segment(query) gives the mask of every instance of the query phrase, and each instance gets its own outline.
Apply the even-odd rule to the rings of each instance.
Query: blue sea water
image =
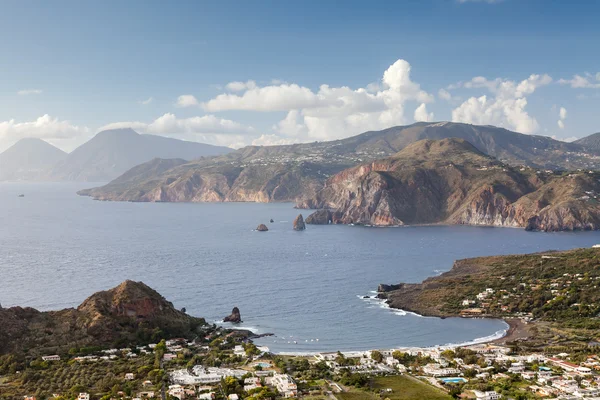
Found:
[[[303,232],[292,231],[292,221],[299,212],[290,204],[218,203],[213,204],[101,202],[75,195],[76,191],[94,184],[40,184],[2,183],[0,188],[0,302],[3,306],[22,305],[47,310],[76,306],[92,293],[112,287],[127,279],[145,282],[188,313],[216,322],[229,314],[234,306],[240,307],[244,326],[260,333],[271,332],[276,335],[257,341],[277,352],[307,352],[438,345],[464,342],[493,335],[507,326],[501,321],[487,320],[425,318],[386,308],[379,301],[361,298],[372,293],[380,283],[416,282],[450,269],[455,259],[485,255],[520,253],[591,246],[600,242],[600,232],[560,233],[533,233],[518,229],[451,226],[380,228],[341,226],[310,226]],[[269,232],[257,232],[253,229],[260,223],[268,224]]]

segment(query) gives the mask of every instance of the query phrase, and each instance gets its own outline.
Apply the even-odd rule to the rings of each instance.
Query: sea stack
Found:
[[[236,307],[234,307],[231,314],[223,319],[223,322],[240,323],[242,322],[240,312],[238,308]]]
[[[304,220],[302,214],[300,214],[294,219],[293,224],[293,229],[297,231],[305,230],[306,228]]]
[[[256,229],[256,230],[261,232],[268,231],[268,227],[264,224],[260,224]]]

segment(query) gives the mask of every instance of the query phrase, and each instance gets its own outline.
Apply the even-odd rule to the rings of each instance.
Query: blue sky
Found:
[[[286,1],[241,2],[157,1],[113,1],[90,2],[66,1],[8,1],[0,3],[0,151],[24,136],[38,136],[70,151],[102,128],[132,126],[138,131],[237,147],[250,144],[270,144],[333,139],[419,120],[445,120],[498,125],[525,133],[571,139],[600,131],[597,111],[600,107],[600,1],[505,0],[501,1],[413,0],[380,2]]]

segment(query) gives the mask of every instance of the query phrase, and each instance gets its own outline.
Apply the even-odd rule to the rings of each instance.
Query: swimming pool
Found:
[[[272,366],[271,363],[265,362],[258,362],[252,365],[254,366],[258,366],[262,368],[270,368]]]
[[[448,378],[441,378],[440,380],[445,383],[466,383],[467,381],[467,379],[459,377],[452,377]]]

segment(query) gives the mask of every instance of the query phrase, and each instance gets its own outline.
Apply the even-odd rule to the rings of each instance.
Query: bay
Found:
[[[18,305],[50,310],[76,306],[92,293],[113,287],[126,279],[142,281],[158,291],[178,308],[185,307],[190,314],[218,323],[235,306],[240,307],[244,326],[259,333],[273,332],[275,336],[257,340],[277,352],[308,352],[439,345],[466,342],[495,335],[507,327],[502,321],[452,318],[426,318],[389,309],[377,301],[361,297],[373,295],[379,283],[417,282],[450,269],[455,259],[486,255],[526,253],[551,249],[559,250],[591,246],[600,242],[600,232],[528,233],[520,229],[456,226],[434,226],[387,228],[340,226],[308,226],[304,232],[292,231],[292,221],[298,213],[308,214],[307,210],[295,210],[292,204],[216,203],[149,203],[101,202],[75,195],[75,191],[95,184],[47,183],[43,184],[1,183],[0,189],[0,302],[4,307]],[[269,227],[268,233],[254,230],[261,222]]]

